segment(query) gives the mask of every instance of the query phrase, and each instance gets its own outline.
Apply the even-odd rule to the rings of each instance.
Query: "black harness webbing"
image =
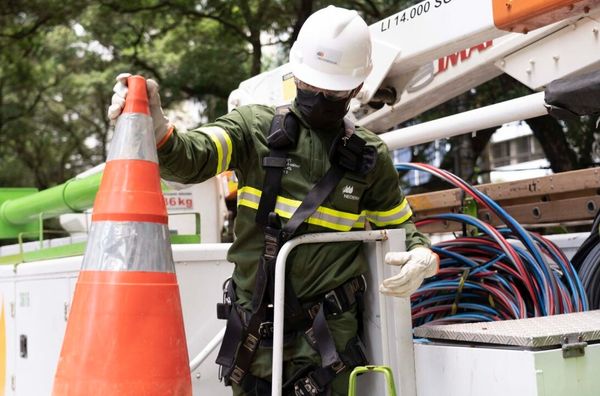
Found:
[[[299,131],[298,122],[295,115],[289,111],[289,106],[281,106],[276,109],[276,114],[272,121],[269,133],[267,137],[270,152],[268,156],[263,158],[263,167],[265,170],[265,175],[263,185],[263,191],[260,199],[255,221],[264,228],[268,225],[268,217],[275,207],[277,196],[280,190],[283,171],[287,163],[287,155],[288,151],[296,146]]]
[[[226,301],[224,300],[222,304],[217,304],[217,317],[220,319],[227,319],[227,323],[226,330],[224,334],[223,340],[241,340],[243,333],[243,327],[242,320],[235,309],[232,309],[232,300]],[[216,362],[218,364],[222,367],[233,367],[235,363],[235,355],[237,348],[237,342],[222,342],[221,347]],[[235,295],[233,283],[229,278],[224,286],[224,295],[233,296]]]
[[[244,327],[237,309],[229,309],[227,328],[217,361],[222,367],[223,378],[240,385],[247,374],[261,339],[270,332],[263,328],[271,325],[270,331],[272,334],[272,322],[265,321],[272,307],[274,282],[274,272],[277,255],[280,247],[292,238],[302,223],[312,215],[331,193],[345,174],[346,169],[356,170],[364,144],[363,140],[354,136],[354,124],[344,119],[344,132],[334,141],[330,157],[338,159],[332,162],[330,168],[308,193],[287,223],[281,228],[279,218],[275,212],[277,199],[281,186],[283,170],[287,162],[287,152],[295,146],[298,136],[298,121],[290,110],[278,108],[270,129],[268,140],[271,149],[269,155],[262,160],[265,171],[263,189],[255,221],[264,228],[265,246],[263,254],[259,260],[252,300],[252,312]],[[309,376],[301,378],[293,384],[294,392],[299,395],[304,394],[303,389],[315,385],[320,389],[325,387],[346,366],[337,351],[326,321],[324,308],[327,301],[317,304],[318,309],[315,315],[310,314],[299,302],[296,294],[286,278],[285,316],[287,325],[295,329],[308,328],[307,337],[322,358],[322,367],[312,371]],[[348,153],[357,158],[355,162],[348,163]],[[354,145],[355,141],[362,144]]]
[[[336,164],[332,164],[326,173],[309,192],[303,200],[301,204],[290,219],[284,226],[282,230],[282,239],[286,241],[292,237],[298,228],[307,218],[311,216],[333,190],[342,178],[346,171]]]

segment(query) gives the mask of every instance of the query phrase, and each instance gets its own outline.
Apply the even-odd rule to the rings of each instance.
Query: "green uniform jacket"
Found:
[[[272,106],[251,105],[240,107],[211,123],[186,133],[174,132],[158,150],[162,178],[183,183],[199,183],[229,169],[235,170],[238,181],[238,211],[234,229],[235,239],[228,253],[228,260],[236,264],[233,275],[240,303],[248,308],[254,286],[258,259],[262,252],[264,243],[263,231],[254,223],[264,178],[262,160],[269,152],[266,139],[275,110]],[[298,230],[296,234],[358,230],[364,230],[369,225],[373,228],[405,228],[407,236],[407,250],[419,245],[429,246],[429,240],[418,232],[410,219],[413,213],[399,187],[397,173],[393,165],[386,146],[378,136],[358,126],[355,133],[370,145],[376,147],[378,155],[375,167],[365,175],[347,173],[326,201]],[[311,300],[350,279],[367,271],[367,264],[359,242],[300,245],[290,255],[288,261],[288,276],[300,300]],[[289,152],[287,166],[284,170],[281,190],[277,198],[276,211],[284,221],[289,219],[302,200],[329,168],[328,151],[336,134],[313,130],[301,119],[299,139],[297,147]]]

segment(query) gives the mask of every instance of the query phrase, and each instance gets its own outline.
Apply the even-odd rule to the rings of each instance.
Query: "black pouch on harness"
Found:
[[[292,112],[287,112],[282,114],[276,114],[272,122],[269,134],[267,138],[269,147],[276,149],[285,149],[294,148],[297,143],[299,127],[298,122]]]
[[[377,153],[376,148],[367,145],[365,140],[361,138],[354,133],[354,127],[345,118],[345,130],[333,141],[335,142],[330,149],[329,156],[331,164],[337,164],[346,170],[363,175],[367,173],[373,169],[376,163]]]

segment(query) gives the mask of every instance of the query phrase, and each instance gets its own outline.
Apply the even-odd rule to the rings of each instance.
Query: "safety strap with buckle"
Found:
[[[354,337],[348,342],[344,351],[340,353],[343,363],[341,370],[337,371],[333,368],[320,368],[309,364],[299,369],[282,387],[282,394],[286,395],[303,396],[312,396],[326,394],[327,387],[339,372],[343,371],[347,367],[352,367],[361,366],[367,364],[366,358],[363,352],[364,348],[358,337]],[[267,380],[254,376],[249,372],[241,383],[241,387],[247,396],[267,396],[271,394],[271,382]]]
[[[364,353],[364,347],[359,337],[353,337],[347,344],[344,350],[339,353],[340,358],[340,362],[334,365],[318,367],[309,366],[300,371],[283,386],[284,394],[292,394],[296,396],[313,396],[325,394],[328,386],[335,378],[337,375],[348,368],[359,366],[367,364],[367,359]]]
[[[310,318],[313,320],[322,304],[325,314],[326,315],[336,316],[350,309],[354,304],[359,302],[366,290],[366,280],[364,276],[360,276],[351,279],[330,291],[324,294],[322,298],[318,299],[313,303],[306,303],[302,304]]]
[[[327,317],[334,317],[346,312],[359,302],[366,290],[366,279],[363,275],[350,279],[341,285],[323,294],[320,298],[316,299],[312,302],[302,304],[303,309],[311,321],[315,318],[321,306],[323,306],[324,312]],[[228,287],[224,289],[224,299],[228,302],[218,303],[217,316],[220,319],[228,319],[231,308],[236,309],[243,325],[247,326],[250,320],[251,312],[245,309],[240,305],[235,303],[235,292]],[[272,306],[268,305],[267,321],[261,324],[261,333],[264,329],[265,334],[264,337],[272,337],[271,331],[266,328],[273,325],[268,319],[273,317]],[[304,331],[305,327],[293,328],[290,324],[286,323],[286,331],[294,332],[300,330]],[[230,281],[230,277],[227,282],[227,285],[231,285]]]

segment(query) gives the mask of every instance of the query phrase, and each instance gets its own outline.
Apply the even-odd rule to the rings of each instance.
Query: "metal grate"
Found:
[[[452,341],[511,346],[518,346],[536,348],[561,345],[564,341],[566,336],[579,336],[582,341],[590,342],[600,340],[600,310],[544,317],[516,320],[462,324],[426,326],[426,325],[414,329],[415,337]]]

